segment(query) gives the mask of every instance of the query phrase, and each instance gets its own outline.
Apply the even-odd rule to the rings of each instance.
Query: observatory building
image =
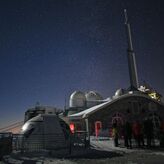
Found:
[[[40,114],[56,114],[56,113],[58,109],[54,107],[48,106],[37,105],[34,107],[30,108],[25,112],[25,116],[24,121],[25,122],[34,117]]]
[[[83,130],[87,132],[88,136],[93,135],[104,134],[109,135],[112,127],[113,123],[117,122],[119,128],[121,129],[126,121],[128,121],[133,124],[135,121],[144,122],[144,120],[148,119],[152,120],[153,125],[154,129],[154,136],[157,137],[159,136],[160,126],[163,121],[164,123],[164,105],[161,101],[161,95],[151,88],[146,86],[140,86],[139,88],[137,70],[135,58],[135,54],[133,48],[131,33],[130,24],[128,20],[127,14],[125,9],[125,24],[127,35],[128,46],[127,53],[129,71],[130,83],[130,87],[127,89],[118,89],[113,96],[109,99],[103,100],[101,96],[92,92],[92,91],[88,93],[78,96],[84,100],[79,101],[79,105],[86,106],[86,110],[78,110],[74,113],[68,115],[68,120],[69,124],[73,125],[75,130]]]
[[[42,108],[32,109],[28,110],[25,114],[25,123],[23,127],[26,127],[26,125],[32,125],[25,129],[21,132],[27,136],[26,141],[27,145],[31,145],[31,138],[35,140],[35,134],[40,135],[41,133],[45,136],[52,132],[56,135],[61,135],[61,144],[58,146],[63,146],[63,143],[68,143],[68,138],[66,137],[70,135],[69,128],[73,132],[78,132],[76,131],[85,132],[86,135],[89,142],[91,134],[97,136],[101,134],[109,136],[111,131],[112,125],[117,122],[120,132],[122,128],[126,121],[133,123],[136,121],[143,122],[147,119],[153,120],[152,121],[154,129],[154,136],[158,138],[160,129],[160,125],[164,122],[164,105],[161,101],[161,95],[151,88],[145,85],[140,87],[138,81],[137,68],[135,58],[135,54],[133,48],[130,24],[128,20],[127,14],[125,9],[125,26],[126,28],[128,45],[127,54],[130,82],[129,88],[125,89],[119,88],[111,98],[104,99],[100,94],[94,91],[83,92],[81,91],[76,91],[71,94],[69,100],[69,106],[63,113],[56,116],[55,113],[56,113],[54,108]],[[41,144],[43,138],[42,134],[37,140],[42,148],[49,146],[51,139],[48,139],[46,146]],[[55,143],[57,140],[57,136],[53,141]],[[58,134],[56,134],[56,128],[58,128]],[[39,123],[38,121],[43,120]],[[56,124],[57,127],[53,126]],[[46,127],[46,129],[41,127]]]
[[[83,111],[89,108],[99,104],[103,102],[104,102],[102,96],[98,93],[94,91],[85,92],[79,91],[74,91],[70,96],[69,101],[69,105],[68,109],[65,110],[65,115],[68,116],[72,114],[76,114],[75,113]]]
[[[108,136],[114,122],[117,122],[120,127],[122,127],[126,121],[130,121],[132,123],[135,121],[143,122],[146,118],[150,118],[152,120],[156,134],[157,135],[159,131],[160,125],[160,123],[164,121],[164,107],[163,103],[152,98],[148,95],[140,91],[127,91],[124,93],[120,92],[121,90],[115,92],[115,94],[112,99],[108,101],[92,107],[80,112],[68,116],[69,118],[69,122],[75,126],[75,129],[82,130],[87,130],[89,133],[89,135],[95,135],[96,131],[97,128],[101,128],[101,132],[107,132]]]

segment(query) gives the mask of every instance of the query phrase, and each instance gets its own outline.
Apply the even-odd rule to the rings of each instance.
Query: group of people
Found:
[[[120,144],[118,142],[120,137],[124,139],[124,143],[125,147],[130,148],[132,148],[132,139],[133,137],[135,141],[137,146],[140,147],[145,147],[143,146],[151,147],[154,139],[154,126],[151,119],[147,118],[149,119],[145,119],[143,122],[135,121],[132,123],[131,123],[128,121],[125,122],[124,125],[121,126],[116,123],[118,122],[114,122],[113,124],[112,131],[112,135],[114,140],[114,144],[116,147]],[[159,128],[159,134],[160,146],[163,147],[164,145],[164,125],[162,122],[161,125]],[[146,140],[146,145],[145,143]]]

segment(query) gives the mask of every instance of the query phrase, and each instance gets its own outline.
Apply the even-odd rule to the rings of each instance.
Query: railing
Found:
[[[12,141],[12,149],[17,151],[18,150],[22,150],[22,143],[23,135],[19,134],[13,134]]]
[[[72,150],[76,147],[86,148],[89,144],[88,133],[85,131],[77,131],[73,134],[69,134],[69,138],[68,136],[64,136],[61,132],[61,134],[33,134],[27,137],[21,134],[4,133],[0,133],[0,155],[1,157],[4,155],[9,154],[13,151],[19,151],[23,153],[30,152],[61,152],[66,153],[64,152],[71,154]]]
[[[55,150],[64,149],[68,149],[69,145],[69,140],[65,140],[64,135],[60,134],[33,134],[27,137],[26,137],[22,135],[18,135],[15,139],[15,143],[14,144],[16,147],[16,149],[21,149],[23,151],[28,152],[35,151],[37,152],[45,150]]]
[[[12,133],[0,133],[0,158],[4,157],[2,156],[5,155],[10,154],[12,151]]]
[[[75,131],[75,132],[72,136],[72,142],[73,146],[84,146],[86,148],[88,145],[89,147],[89,139],[90,141],[88,133],[85,131]]]

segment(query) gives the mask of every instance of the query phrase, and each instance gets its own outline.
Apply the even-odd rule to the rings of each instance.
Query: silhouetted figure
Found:
[[[151,143],[153,138],[153,123],[152,122],[149,118],[145,120],[144,123],[144,130],[147,142],[147,147],[151,147]]]
[[[114,146],[118,147],[118,130],[117,123],[116,121],[113,125],[112,131],[112,135],[114,140]]]
[[[137,121],[133,123],[132,129],[134,138],[138,147],[140,147],[141,139],[141,126],[139,122],[140,121]]]
[[[160,128],[160,147],[164,147],[164,120],[162,123],[161,121]]]
[[[141,125],[140,138],[140,143],[141,141],[143,148],[145,146],[144,139],[144,122],[143,122],[139,125]]]
[[[124,138],[125,146],[128,148],[132,148],[132,141],[131,143],[132,135],[132,129],[131,125],[127,120],[124,126]]]

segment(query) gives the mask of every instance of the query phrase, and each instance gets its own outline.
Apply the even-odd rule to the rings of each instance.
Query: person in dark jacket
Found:
[[[117,147],[118,147],[118,130],[117,123],[116,121],[113,125],[112,131],[112,135],[114,140],[114,146]]]
[[[153,135],[154,131],[153,133],[154,128],[153,130],[153,124],[151,119],[149,118],[145,120],[144,123],[144,131],[146,138],[147,143],[147,147],[151,147],[152,139],[153,139]]]
[[[133,134],[135,140],[137,145],[139,146],[137,147],[140,147],[141,137],[141,123],[140,125],[139,121],[135,121],[133,124],[132,128]]]
[[[132,128],[131,124],[127,121],[126,120],[124,127],[124,138],[125,146],[128,148],[132,148],[132,140],[131,142],[132,136]]]
[[[162,123],[161,121],[160,128],[160,147],[164,147],[164,120]]]
[[[144,139],[144,122],[142,121],[140,125],[141,125],[140,137],[140,141],[143,147],[145,146]]]

